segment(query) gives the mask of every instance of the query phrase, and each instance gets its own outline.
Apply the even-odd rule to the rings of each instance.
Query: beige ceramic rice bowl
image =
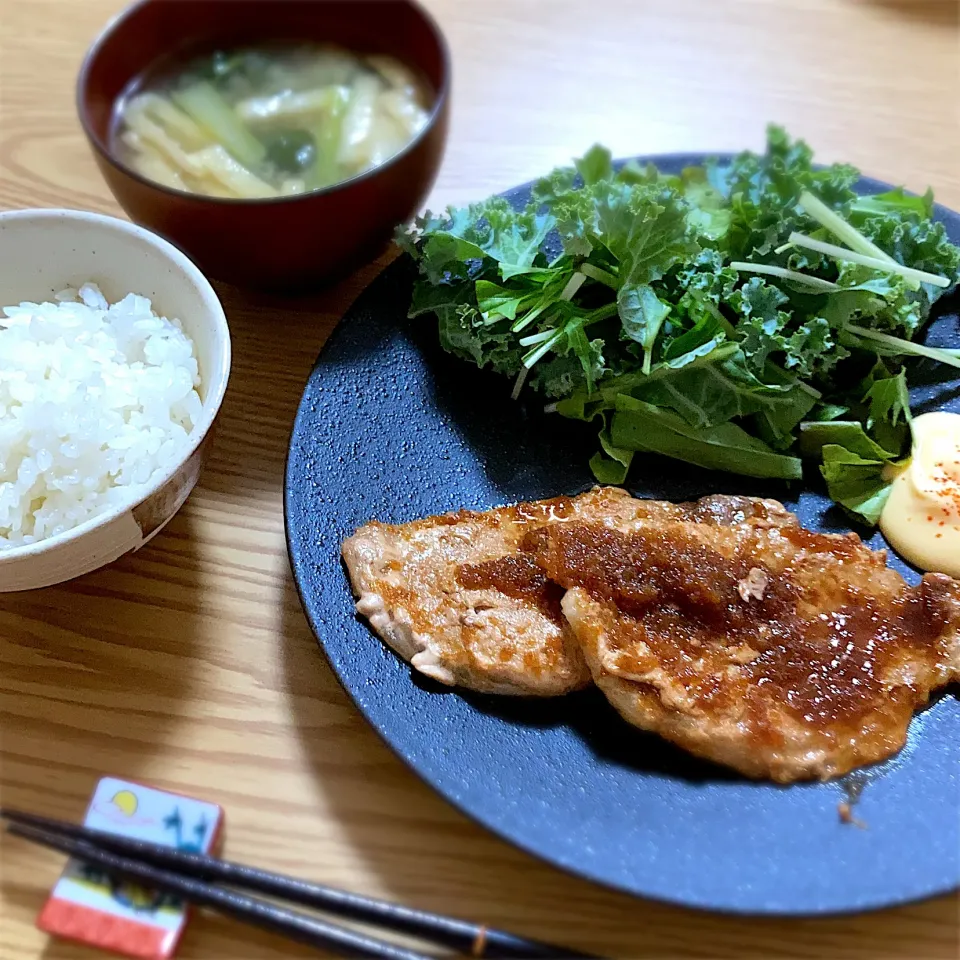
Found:
[[[230,337],[224,311],[212,287],[196,266],[172,245],[144,229],[122,220],[91,213],[63,210],[0,211],[0,306],[52,302],[62,290],[93,282],[111,304],[132,292],[149,299],[156,314],[178,320],[187,339],[192,342],[197,371],[190,426],[164,464],[153,470],[147,481],[129,488],[114,505],[68,529],[29,543],[0,546],[0,593],[41,587],[61,582],[92,571],[145,544],[172,518],[195,486],[227,384],[231,359]],[[9,440],[0,455],[13,463],[15,452]],[[15,483],[7,488],[8,517],[10,499]]]

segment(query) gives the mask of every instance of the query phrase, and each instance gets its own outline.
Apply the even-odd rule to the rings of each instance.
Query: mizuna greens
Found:
[[[833,499],[868,523],[877,522],[895,465],[909,453],[910,415],[906,364],[915,356],[960,368],[960,350],[935,349],[916,342],[937,300],[960,280],[960,252],[933,217],[933,195],[912,196],[899,189],[867,197],[855,194],[859,171],[842,163],[817,170],[808,145],[771,126],[765,154],[742,153],[726,166],[711,162],[670,176],[632,162],[616,169],[607,150],[596,145],[570,169],[558,169],[535,185],[530,203],[518,212],[502,197],[418,219],[398,240],[420,265],[409,315],[436,315],[442,347],[459,357],[513,378],[515,396],[525,387],[542,393],[549,411],[573,419],[598,422],[600,449],[590,465],[600,483],[622,483],[637,452],[659,453],[700,466],[758,477],[794,480],[802,476],[803,457],[817,461]]]

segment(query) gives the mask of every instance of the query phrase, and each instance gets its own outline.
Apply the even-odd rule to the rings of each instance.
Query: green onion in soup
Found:
[[[176,71],[151,78],[119,106],[114,147],[118,156],[140,174],[166,187],[215,197],[254,199],[300,194],[346,180],[387,161],[412,141],[428,122],[429,91],[424,81],[398,60],[385,56],[363,56],[332,46],[301,45],[222,51],[191,60]]]

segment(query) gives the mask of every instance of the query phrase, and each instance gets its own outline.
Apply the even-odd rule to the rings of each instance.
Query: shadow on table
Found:
[[[321,348],[345,309],[384,267],[390,256],[383,257],[321,293],[292,297],[240,290],[220,283],[216,288],[226,311],[231,333],[233,359],[229,386],[218,420],[217,433],[211,457],[204,474],[204,484],[212,491],[229,496],[246,497],[251,491],[282,486],[290,433],[306,380]]]
[[[867,0],[867,2],[901,16],[912,18],[943,26],[955,26],[960,20],[960,4],[955,0]]]
[[[182,706],[190,700],[197,673],[197,659],[203,657],[203,613],[188,586],[198,579],[199,564],[189,511],[182,512],[142,551],[68,584],[17,594],[0,594],[0,657],[4,688],[0,730],[0,803],[74,821],[80,820],[99,778],[108,775],[151,783],[155,756],[179,741],[178,727],[189,725]],[[18,885],[18,870],[0,869],[0,899],[13,912],[38,913],[43,901],[33,886]],[[88,955],[66,944],[52,942],[43,956],[61,958]],[[7,846],[4,857],[35,858],[51,855],[32,847],[13,851]],[[52,854],[51,885],[64,861]]]
[[[155,747],[170,741],[194,682],[203,615],[187,586],[196,581],[199,564],[188,511],[183,511],[143,550],[71,583],[23,593],[0,594],[0,651],[5,687],[1,741],[3,757],[3,802],[12,806],[32,806],[39,813],[77,818],[91,795],[97,774],[135,779],[149,766]],[[33,790],[21,790],[10,775],[20,761],[51,769],[50,790],[38,798]]]
[[[648,957],[721,955],[755,959],[783,955],[784,944],[791,944],[791,956],[821,956],[840,952],[841,943],[858,943],[866,956],[896,956],[907,950],[911,922],[943,923],[943,904],[938,902],[858,917],[811,920],[747,919],[707,914],[634,898],[582,881],[524,854],[467,819],[417,778],[386,746],[356,710],[328,666],[304,618],[292,577],[288,577],[283,594],[281,654],[285,667],[291,719],[326,802],[327,814],[338,820],[356,854],[379,879],[389,898],[413,906],[511,929],[520,934],[610,956]],[[330,704],[343,702],[345,720],[333,730],[330,724]],[[312,879],[334,883],[319,864]]]

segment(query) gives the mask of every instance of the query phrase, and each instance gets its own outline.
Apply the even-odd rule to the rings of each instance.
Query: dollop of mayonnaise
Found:
[[[960,414],[938,412],[919,416],[913,419],[913,448],[910,463],[896,478],[880,519],[880,528],[892,547],[906,559],[925,571],[936,571],[960,578]]]

